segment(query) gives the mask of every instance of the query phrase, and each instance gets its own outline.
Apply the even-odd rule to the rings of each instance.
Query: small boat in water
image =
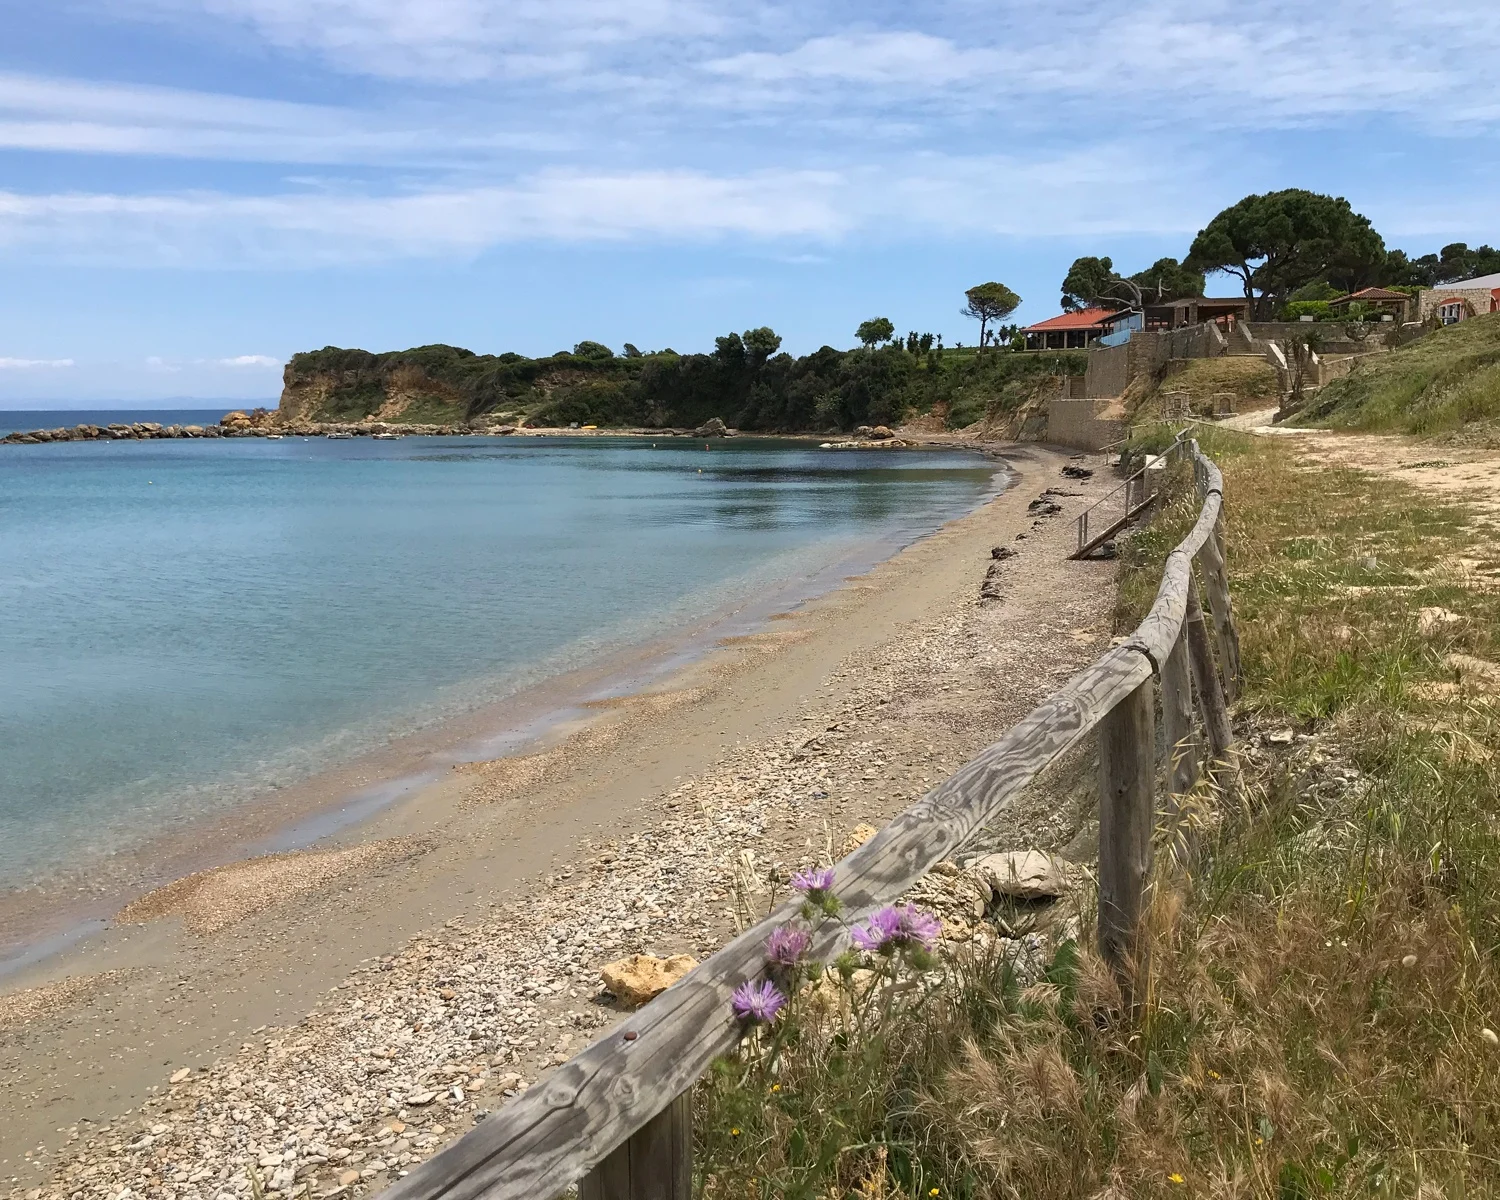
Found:
[[[392,432],[378,432],[372,435],[373,439],[378,440],[396,440],[404,435]]]
[[[337,440],[352,439],[354,435],[348,432],[336,432],[327,433],[326,438],[332,440]]]
[[[265,435],[267,440],[282,440],[284,435],[272,433]]]

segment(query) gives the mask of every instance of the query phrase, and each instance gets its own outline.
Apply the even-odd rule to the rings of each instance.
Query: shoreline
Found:
[[[362,1195],[436,1149],[617,1019],[621,1010],[598,992],[598,965],[632,952],[708,954],[734,932],[732,878],[746,865],[763,880],[837,848],[855,825],[881,823],[989,742],[1109,642],[1114,564],[1068,561],[1072,515],[1110,485],[1062,480],[1067,454],[1030,446],[1008,449],[1016,485],[759,633],[729,640],[672,687],[606,702],[600,721],[544,752],[479,763],[370,822],[348,868],[304,854],[225,870],[202,910],[182,890],[160,895],[147,923],[119,928],[27,975],[28,990],[0,995],[0,1078],[16,1103],[0,1135],[0,1178],[15,1177],[12,1196],[115,1198],[127,1186],[139,1200],[249,1197],[245,1167],[278,1155],[272,1192]],[[1041,795],[995,836],[1025,845],[1062,845],[1086,836],[1088,819]],[[994,544],[1015,544],[999,601],[978,600]],[[403,1101],[424,1080],[460,1080],[459,1092],[422,1105]],[[1062,488],[1063,514],[1037,517],[1027,504],[1044,487]],[[276,902],[234,909],[271,891]],[[419,811],[433,834],[420,846]]]
[[[112,423],[108,425],[86,424],[12,431],[0,436],[0,445],[29,445],[124,441],[323,438],[481,437],[486,438],[609,437],[711,440],[742,438],[811,441],[841,449],[897,449],[947,443],[908,439],[887,430],[879,436],[726,429],[723,425],[694,429],[683,427],[564,427],[469,423],[424,425],[374,421],[350,422],[295,421],[283,424],[275,420],[229,422],[227,418],[216,425],[163,425],[159,422]]]
[[[0,891],[0,988],[8,987],[56,955],[108,930],[121,910],[145,893],[181,877],[258,856],[312,848],[353,836],[385,812],[407,802],[466,764],[544,749],[599,720],[601,701],[666,686],[714,652],[720,638],[751,635],[765,628],[778,609],[795,609],[841,586],[848,574],[861,574],[991,500],[1014,484],[1014,475],[1000,457],[976,445],[934,442],[930,446],[981,454],[992,460],[991,484],[962,512],[934,512],[917,532],[905,529],[853,541],[812,572],[783,578],[768,593],[726,603],[693,620],[687,628],[610,646],[581,664],[544,676],[489,704],[392,739],[349,760],[333,763],[292,784],[262,790],[252,799],[192,820],[185,828],[164,829],[101,858],[59,865],[45,881]]]

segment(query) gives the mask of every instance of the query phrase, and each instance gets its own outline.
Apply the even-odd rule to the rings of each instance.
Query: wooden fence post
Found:
[[[1153,679],[1149,677],[1105,715],[1099,726],[1100,793],[1100,826],[1098,942],[1101,955],[1113,968],[1129,1007],[1133,1003],[1132,968],[1141,969],[1138,933],[1152,861],[1152,830],[1154,818],[1155,724]]]
[[[1193,723],[1193,701],[1185,623],[1161,669],[1162,705],[1169,810],[1174,817],[1180,805],[1180,798],[1188,793],[1197,781],[1199,766],[1199,746]]]
[[[1214,622],[1220,655],[1220,662],[1226,699],[1231,702],[1237,697],[1241,680],[1238,637],[1233,624],[1231,603],[1222,548],[1222,524],[1216,524],[1213,534],[1204,543],[1200,553],[1204,561],[1204,584]]]
[[[580,1182],[578,1200],[692,1200],[692,1166],[693,1162],[691,1090],[680,1095],[665,1109],[622,1144]]]
[[[1194,571],[1187,593],[1187,611],[1184,625],[1187,632],[1190,663],[1214,759],[1223,759],[1232,743],[1233,737],[1222,685],[1217,671],[1198,595],[1196,576]]]

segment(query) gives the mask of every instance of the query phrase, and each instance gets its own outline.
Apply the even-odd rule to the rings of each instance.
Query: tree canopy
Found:
[[[1074,312],[1094,306],[1120,309],[1125,307],[1125,300],[1107,294],[1116,279],[1112,257],[1083,256],[1074,260],[1062,283],[1062,306],[1065,311]]]
[[[1167,303],[1180,299],[1205,296],[1206,281],[1203,272],[1190,269],[1173,257],[1160,258],[1148,268],[1129,277],[1141,289],[1145,303]]]
[[[743,344],[752,358],[762,361],[774,354],[780,348],[782,340],[770,327],[764,326],[745,331],[743,335]]]
[[[1111,257],[1084,256],[1075,259],[1062,283],[1062,305],[1065,311],[1078,311],[1092,306],[1118,310],[1134,307],[1137,303],[1165,302],[1204,294],[1204,277],[1201,272],[1190,270],[1173,257],[1161,258],[1144,270],[1129,276],[1117,274]]]
[[[965,293],[967,303],[960,314],[980,322],[980,347],[983,348],[987,341],[987,328],[990,322],[1003,321],[1021,304],[1021,297],[1005,285],[992,281],[967,289]]]
[[[888,318],[880,317],[861,322],[856,331],[856,335],[860,342],[868,348],[889,341],[894,336],[895,328],[892,322]]]
[[[1355,212],[1346,200],[1296,188],[1249,196],[1219,213],[1194,239],[1185,266],[1194,271],[1223,272],[1239,277],[1244,293],[1262,316],[1276,310],[1295,289],[1318,279],[1326,279],[1347,292],[1374,282],[1384,272],[1387,256],[1384,243],[1367,218]]]

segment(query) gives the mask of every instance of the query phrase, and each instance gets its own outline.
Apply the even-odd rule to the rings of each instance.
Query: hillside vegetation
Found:
[[[1500,832],[1493,801],[1500,784],[1500,598],[1494,528],[1476,511],[1434,502],[1406,485],[1339,468],[1308,476],[1284,443],[1206,431],[1206,449],[1225,467],[1230,568],[1247,678],[1237,714],[1246,786],[1226,797],[1205,786],[1185,808],[1200,854],[1167,837],[1158,843],[1138,1013],[1122,1020],[1120,995],[1092,948],[1092,932],[1056,943],[1042,978],[1021,982],[1014,962],[950,947],[929,991],[881,992],[849,1030],[793,1012],[768,1045],[725,1063],[699,1093],[700,1166],[709,1198],[1060,1200],[1192,1196],[1276,1200],[1471,1197],[1500,1195]],[[1165,557],[1194,520],[1197,500],[1186,493],[1125,548],[1119,628],[1133,627],[1154,596]]]
[[[1352,374],[1325,386],[1294,423],[1479,441],[1500,439],[1500,313],[1471,319],[1439,330],[1410,345],[1360,364]]]
[[[534,359],[517,354],[479,355],[465,349],[436,345],[380,354],[333,347],[295,355],[287,366],[280,410],[281,420],[447,423],[512,421],[533,426],[694,427],[716,417],[737,428],[766,431],[846,430],[861,425],[894,425],[910,415],[940,412],[951,429],[1014,413],[1055,388],[1059,374],[1083,372],[1083,354],[1028,355],[1004,351],[936,350],[915,354],[902,345],[843,351],[828,346],[802,357],[770,352],[780,341],[767,329],[719,338],[714,353],[681,355],[671,350],[619,357],[599,343],[583,342],[571,351]]]
[[[1280,393],[1276,371],[1261,357],[1226,356],[1214,358],[1180,360],[1180,367],[1159,381],[1154,375],[1144,375],[1128,386],[1124,399],[1133,421],[1153,420],[1161,417],[1161,397],[1165,392],[1178,391],[1187,393],[1191,411],[1195,416],[1213,416],[1215,394],[1223,392],[1234,393],[1239,409],[1272,406],[1278,401]]]

